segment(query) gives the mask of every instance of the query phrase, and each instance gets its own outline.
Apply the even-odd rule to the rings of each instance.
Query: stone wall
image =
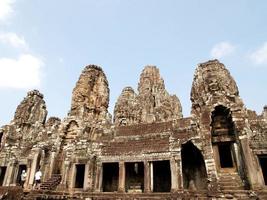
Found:
[[[47,112],[43,95],[36,90],[30,91],[17,108],[14,118],[11,122],[0,129],[1,142],[0,161],[0,183],[4,186],[12,186],[19,185],[19,178],[22,166],[27,168],[27,177],[24,187],[24,191],[31,191],[34,186],[34,174],[39,167],[43,173],[42,181],[61,194],[74,195],[78,192],[78,196],[100,198],[103,194],[103,184],[108,184],[108,188],[116,189],[109,198],[115,198],[118,192],[125,194],[132,191],[135,195],[147,195],[159,190],[158,186],[161,180],[167,197],[170,194],[191,195],[196,194],[196,190],[200,191],[201,195],[224,198],[226,194],[232,194],[241,195],[240,190],[243,196],[256,198],[260,191],[266,191],[265,172],[262,163],[267,162],[267,107],[260,116],[246,107],[239,95],[237,84],[224,65],[217,60],[213,60],[199,64],[194,75],[191,93],[192,108],[191,117],[183,118],[181,105],[179,99],[174,95],[170,95],[165,88],[164,82],[159,73],[159,69],[154,66],[146,66],[141,74],[137,93],[130,87],[124,88],[115,105],[113,122],[108,112],[109,96],[109,90],[107,78],[100,67],[93,65],[86,66],[79,78],[73,91],[71,107],[68,115],[62,120],[56,117],[51,117],[46,120]],[[108,176],[109,171],[104,171],[103,165],[112,166],[118,177]],[[164,179],[153,172],[163,168],[162,173],[168,178]],[[135,179],[133,174],[143,170]],[[214,134],[214,123],[219,134]],[[192,163],[188,157],[195,158]],[[49,195],[56,194],[51,190]],[[77,177],[82,173],[84,177]]]

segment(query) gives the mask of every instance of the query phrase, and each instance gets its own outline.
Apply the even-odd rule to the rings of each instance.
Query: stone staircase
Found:
[[[36,200],[38,196],[39,197],[43,195],[42,194],[46,191],[50,191],[55,190],[58,184],[60,183],[61,179],[61,175],[59,174],[52,174],[51,178],[44,182],[40,184],[40,190],[33,190],[28,193],[23,199],[26,200]]]
[[[55,190],[58,184],[60,183],[61,179],[61,175],[59,174],[52,174],[51,178],[46,181],[42,183],[41,182],[40,189],[43,190]]]
[[[228,173],[224,172],[226,173],[220,173],[219,176],[219,183],[221,190],[244,190],[244,185],[238,173]]]

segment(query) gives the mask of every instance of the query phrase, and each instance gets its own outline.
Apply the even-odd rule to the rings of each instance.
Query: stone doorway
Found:
[[[234,163],[233,160],[231,143],[223,142],[225,143],[219,143],[218,145],[218,149],[220,164],[220,168],[232,168],[234,167]]]
[[[85,164],[76,164],[75,167],[76,167],[76,171],[75,184],[75,188],[83,188],[84,183],[85,169]]]
[[[171,177],[170,164],[169,160],[164,160],[166,161],[156,161],[152,162],[153,164],[153,192],[170,192],[171,188]]]
[[[259,155],[258,158],[259,158],[259,162],[261,167],[262,173],[264,180],[266,186],[267,184],[267,155]]]
[[[215,158],[217,167],[220,172],[236,172],[236,164],[234,146],[236,144],[235,131],[234,125],[231,114],[230,109],[227,108],[221,105],[220,105],[216,107],[215,108],[211,115],[212,120],[211,125],[211,129],[212,141],[213,149],[215,154]]]
[[[182,165],[183,183],[184,189],[196,190],[199,189],[206,189],[207,187],[207,174],[205,165],[203,157],[199,149],[190,141],[183,145],[182,146],[181,154],[182,158]]]
[[[126,177],[125,182],[126,192],[143,192],[144,190],[144,166],[143,162],[131,162],[129,163],[125,163]]]
[[[132,162],[128,163],[125,163],[125,170],[126,174],[125,179],[125,186],[126,192],[144,192],[144,163],[142,162]]]
[[[17,184],[21,185],[21,175],[23,170],[25,170],[27,173],[27,166],[23,164],[24,165],[19,165],[18,170],[16,181],[16,185]]]
[[[103,192],[111,192],[118,191],[118,187],[119,171],[119,163],[103,163],[103,171],[102,186]]]
[[[3,185],[6,172],[7,167],[6,166],[2,166],[1,168],[0,166],[0,186],[2,186]]]

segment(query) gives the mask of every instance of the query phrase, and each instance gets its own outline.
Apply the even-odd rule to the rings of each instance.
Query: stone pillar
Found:
[[[181,157],[181,153],[179,153],[179,156],[176,161],[177,165],[177,169],[178,183],[178,189],[181,189],[179,190],[183,189],[183,179],[182,164]]]
[[[56,152],[52,152],[51,155],[51,159],[50,166],[51,166],[50,170],[48,174],[48,177],[51,177],[54,170],[55,160]]]
[[[88,162],[88,181],[87,179],[88,184],[87,186],[89,191],[93,191],[94,189],[93,185],[94,183],[94,178],[95,178],[94,176],[95,162],[94,158],[91,158]]]
[[[29,159],[27,161],[27,167],[26,174],[27,172],[26,180],[24,186],[24,188],[29,188],[29,182],[31,169],[32,161],[33,160]]]
[[[153,171],[153,162],[150,162],[150,189],[152,193],[154,189],[153,174],[154,176]]]
[[[125,163],[123,162],[119,162],[119,186],[118,191],[121,192],[125,192]]]
[[[151,163],[147,161],[145,161],[144,164],[144,192],[147,193],[151,192],[151,180],[150,175],[151,177],[150,171],[151,173],[150,169],[150,165]]]
[[[64,183],[63,183],[66,189],[68,187],[72,189],[75,188],[75,184],[77,171],[76,164],[74,163],[70,164],[70,161],[65,161],[64,166],[64,171],[63,173],[65,174]]]
[[[89,172],[90,174],[89,170],[90,166],[90,161],[88,161],[85,166],[84,182],[83,188],[85,189],[83,190],[88,190],[89,188]]]
[[[2,185],[6,186],[10,186],[13,182],[14,173],[15,169],[15,167],[16,163],[13,159],[9,164],[7,168],[6,174],[5,177],[4,184]]]
[[[71,163],[68,159],[67,161],[64,161],[63,166],[63,168],[61,174],[62,175],[60,185],[58,187],[59,189],[63,189],[68,188],[69,185],[71,189],[72,187],[72,177],[73,177],[71,173],[70,172]]]
[[[207,175],[207,186],[209,191],[217,191],[218,189],[218,182],[217,184],[218,176],[217,169],[216,165],[215,158],[216,157],[214,152],[213,151],[212,145],[211,143],[211,139],[209,138],[204,147],[203,150],[202,154],[204,159]]]
[[[94,189],[95,187],[95,192],[100,192],[102,187],[102,163],[98,162],[97,161],[96,168],[95,178],[95,182]]]
[[[177,158],[171,158],[170,162],[171,174],[171,190],[172,192],[176,192],[178,189],[178,173]]]
[[[34,180],[35,174],[38,164],[39,151],[37,152],[36,152],[32,161],[31,166],[31,171],[29,171],[30,175],[29,173],[29,180],[28,185],[30,189],[32,188],[34,184]]]

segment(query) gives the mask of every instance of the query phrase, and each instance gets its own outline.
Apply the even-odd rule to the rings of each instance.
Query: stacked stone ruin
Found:
[[[108,111],[109,99],[109,89],[107,77],[99,66],[93,65],[86,66],[77,82],[72,94],[71,108],[67,116],[62,120],[56,117],[47,118],[47,111],[43,95],[37,90],[30,91],[17,108],[13,120],[8,124],[1,127],[0,132],[1,148],[0,153],[0,185],[11,188],[20,185],[20,176],[23,170],[27,170],[27,177],[24,186],[25,199],[178,199],[187,198],[206,199],[210,198],[215,199],[267,199],[267,107],[265,106],[261,116],[246,108],[240,96],[236,83],[224,65],[217,60],[212,60],[198,65],[194,75],[191,92],[192,109],[190,117],[183,118],[181,105],[177,96],[168,94],[158,68],[154,66],[146,66],[141,74],[137,92],[131,87],[124,88],[115,105],[113,120],[111,115]],[[39,167],[42,172],[42,182],[40,190],[34,190],[34,175]]]

